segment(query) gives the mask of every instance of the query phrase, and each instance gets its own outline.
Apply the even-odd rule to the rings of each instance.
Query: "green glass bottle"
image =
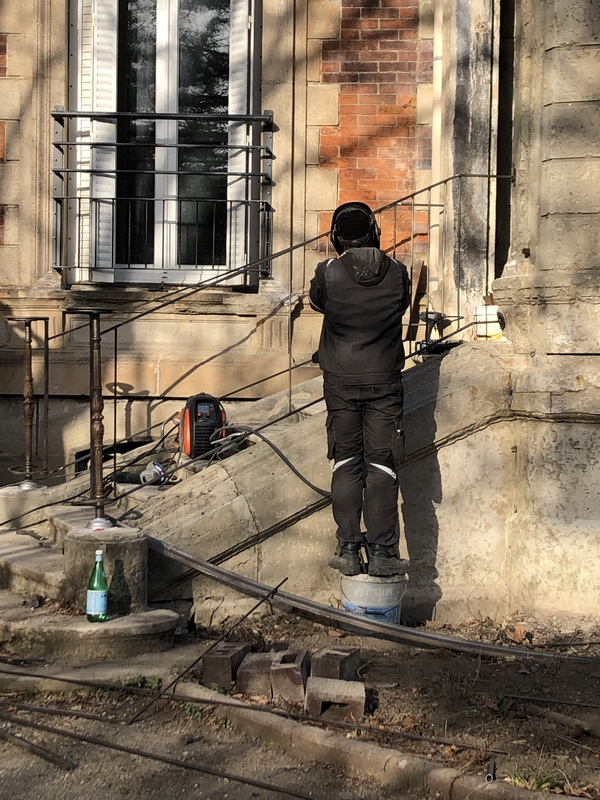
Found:
[[[87,590],[87,619],[91,622],[102,622],[106,620],[107,616],[107,605],[108,585],[104,568],[103,559],[103,550],[96,550],[95,555],[95,565],[89,580]]]

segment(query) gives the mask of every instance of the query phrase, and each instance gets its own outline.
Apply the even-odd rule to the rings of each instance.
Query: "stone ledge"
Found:
[[[98,660],[132,657],[151,651],[170,649],[173,645],[174,634],[179,622],[179,615],[173,611],[161,609],[110,619],[102,623],[90,623],[85,616],[62,614],[43,609],[34,611],[16,601],[3,604],[0,625],[0,647],[10,652],[32,658],[63,658],[74,662],[91,659]]]

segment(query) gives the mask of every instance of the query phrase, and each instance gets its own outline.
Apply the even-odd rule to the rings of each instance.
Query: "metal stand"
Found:
[[[88,525],[92,530],[103,530],[113,527],[113,523],[105,517],[105,498],[103,478],[103,438],[104,434],[103,413],[104,407],[102,391],[101,333],[100,328],[100,310],[87,308],[69,308],[67,313],[89,316],[90,332],[90,480],[90,498],[95,508],[95,516]]]

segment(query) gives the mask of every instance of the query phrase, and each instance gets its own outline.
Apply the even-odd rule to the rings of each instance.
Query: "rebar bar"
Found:
[[[194,764],[154,753],[104,740],[98,737],[90,736],[26,720],[19,719],[0,713],[0,718],[13,723],[39,730],[124,753],[148,759],[217,777],[222,778],[238,783],[258,788],[267,791],[272,791],[303,800],[316,800],[313,795],[309,795],[255,779],[235,775],[231,773],[204,766]]]

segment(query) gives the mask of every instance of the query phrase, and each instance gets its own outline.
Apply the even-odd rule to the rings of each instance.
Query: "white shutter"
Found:
[[[109,121],[93,120],[91,126],[91,139],[93,143],[107,143],[107,147],[92,147],[91,167],[104,173],[92,176],[91,195],[93,199],[92,208],[92,230],[91,253],[95,268],[112,270],[114,266],[114,212],[116,192],[116,119]],[[117,39],[118,0],[92,0],[92,41],[93,47],[92,110],[114,112],[117,108],[116,72],[117,68]]]
[[[247,210],[244,201],[247,195],[245,174],[249,171],[251,166],[247,150],[249,130],[244,122],[230,122],[227,142],[231,146],[240,146],[229,149],[227,194],[228,206],[227,245],[227,263],[230,270],[243,265],[247,262],[246,234],[247,230]],[[250,23],[250,0],[231,0],[230,5],[229,98],[228,114],[248,114],[250,103],[249,91]]]
[[[74,160],[78,171],[72,193],[78,198],[75,236],[71,236],[78,253],[75,263],[88,268],[79,270],[75,280],[87,280],[94,269],[111,270],[102,274],[102,280],[113,280],[113,214],[116,185],[115,173],[116,165],[116,122],[84,119],[77,121],[76,138],[78,145],[75,149]],[[118,0],[79,0],[77,12],[78,28],[78,82],[76,103],[78,111],[116,111],[117,24]],[[89,170],[102,170],[103,174],[91,176]],[[99,142],[108,146],[91,146]]]

